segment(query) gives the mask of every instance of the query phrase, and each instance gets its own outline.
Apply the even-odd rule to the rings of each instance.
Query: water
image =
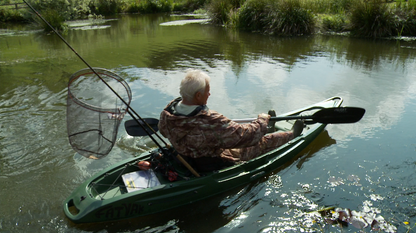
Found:
[[[93,27],[83,27],[83,22],[77,22],[79,27],[63,36],[91,66],[109,69],[123,77],[131,87],[133,95],[132,106],[142,117],[156,117],[170,100],[178,96],[178,86],[187,68],[197,68],[208,72],[211,77],[211,95],[207,106],[231,118],[254,117],[273,108],[279,114],[312,104],[333,96],[343,96],[345,106],[358,106],[366,109],[366,116],[359,123],[344,125],[329,125],[324,133],[306,150],[290,163],[257,181],[205,201],[155,215],[120,222],[76,225],[67,220],[62,210],[63,201],[80,183],[103,168],[123,159],[132,157],[154,146],[148,138],[133,139],[127,136],[124,129],[120,126],[118,143],[107,157],[99,160],[90,160],[74,152],[68,142],[66,128],[66,102],[68,79],[75,72],[86,67],[56,35],[46,35],[30,28],[0,29],[0,232],[83,232],[87,231],[110,232],[132,231],[139,232],[280,232],[284,231],[355,232],[360,230],[350,224],[347,228],[326,224],[324,220],[308,213],[324,207],[335,206],[382,216],[397,232],[413,232],[416,221],[415,201],[416,183],[413,178],[416,166],[415,118],[416,114],[416,40],[372,40],[322,35],[294,38],[280,38],[234,31],[199,23],[172,25],[171,21],[189,19],[194,17],[157,15],[147,16],[134,15],[100,22]],[[362,231],[370,232],[371,227],[367,226]]]

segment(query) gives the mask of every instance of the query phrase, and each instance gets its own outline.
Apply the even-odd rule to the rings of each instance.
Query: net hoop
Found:
[[[131,103],[132,95],[131,90],[127,82],[116,74],[108,70],[101,68],[92,68],[99,76],[96,75],[91,69],[87,68],[78,71],[71,76],[68,85],[67,112],[67,128],[69,141],[74,150],[85,157],[97,159],[101,158],[107,155],[115,144],[117,137],[118,128]]]
[[[73,99],[73,101],[80,105],[93,111],[106,112],[110,112],[114,109],[113,108],[105,109],[101,107],[94,106],[90,104],[84,102],[78,98],[72,93],[71,88],[71,84],[78,80],[85,75],[95,75],[95,74],[91,69],[87,68],[78,71],[71,76],[68,85],[68,98],[69,98]],[[120,77],[116,74],[106,69],[94,67],[95,72],[99,74],[102,78],[107,77],[112,79],[116,81],[122,85],[125,89],[127,94],[127,99],[123,98],[123,100],[128,104],[126,105],[130,105],[132,97],[131,89],[125,80]],[[105,85],[104,82],[103,85]]]

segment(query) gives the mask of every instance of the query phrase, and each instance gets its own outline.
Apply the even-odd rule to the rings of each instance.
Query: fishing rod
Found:
[[[78,53],[63,37],[44,17],[25,0],[23,0],[26,5],[46,24],[50,27],[59,38],[69,47],[86,66],[105,84],[123,103],[123,104],[127,106],[127,111],[130,115],[142,128],[153,141],[161,150],[162,146],[151,136],[152,134],[145,128],[143,124],[144,124],[166,145],[164,146],[168,146],[168,145],[163,139],[160,135],[156,134],[156,133],[150,125],[132,108],[130,106],[97,72],[92,68],[86,60],[81,57]],[[138,117],[140,121],[137,119]],[[136,115],[137,117],[133,116]]]
[[[162,146],[158,143],[156,139],[152,137],[152,134],[147,130],[143,124],[145,124],[165,145],[168,149],[170,147],[152,127],[133,109],[130,106],[107,82],[80,56],[75,50],[60,34],[49,22],[45,19],[25,0],[23,0],[26,5],[33,11],[34,11],[37,16],[51,28],[55,33],[78,57],[94,74],[98,76],[101,81],[127,106],[127,111],[137,124],[141,125],[140,126],[158,147],[163,152],[161,153],[166,153]],[[183,159],[181,155],[177,153],[176,158],[181,161],[184,166],[193,174],[197,177],[201,177],[190,165],[187,161]],[[134,116],[135,114],[140,120],[140,121]]]

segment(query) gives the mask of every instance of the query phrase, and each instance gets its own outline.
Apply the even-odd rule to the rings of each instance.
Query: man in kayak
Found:
[[[257,119],[250,123],[242,124],[237,123],[217,112],[209,109],[206,105],[210,92],[210,77],[205,73],[199,70],[189,70],[180,85],[180,93],[181,97],[175,99],[162,111],[158,126],[161,133],[164,137],[168,138],[178,153],[190,159],[194,165],[199,170],[209,170],[218,169],[223,165],[252,159],[282,145],[301,134],[303,127],[303,121],[296,121],[291,131],[283,132],[278,132],[267,134],[270,115],[263,113],[259,114]]]

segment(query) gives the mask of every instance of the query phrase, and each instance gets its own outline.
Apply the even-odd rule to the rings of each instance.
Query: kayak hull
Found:
[[[78,223],[101,222],[132,218],[152,214],[199,201],[251,182],[265,176],[291,160],[313,141],[324,129],[326,124],[315,123],[306,126],[301,135],[276,149],[249,161],[217,171],[205,173],[198,177],[184,175],[181,179],[172,182],[156,173],[160,183],[159,185],[132,192],[128,192],[121,176],[128,173],[140,170],[137,165],[137,161],[150,161],[154,155],[160,153],[156,150],[144,153],[137,157],[126,160],[105,169],[84,182],[65,200],[63,208],[66,215],[71,221]],[[339,97],[334,97],[316,104],[282,115],[283,116],[298,115],[305,112],[318,110],[323,108],[340,107],[343,100]],[[289,121],[276,122],[276,129],[283,130],[288,130],[293,123]],[[180,168],[177,172],[181,174]]]

